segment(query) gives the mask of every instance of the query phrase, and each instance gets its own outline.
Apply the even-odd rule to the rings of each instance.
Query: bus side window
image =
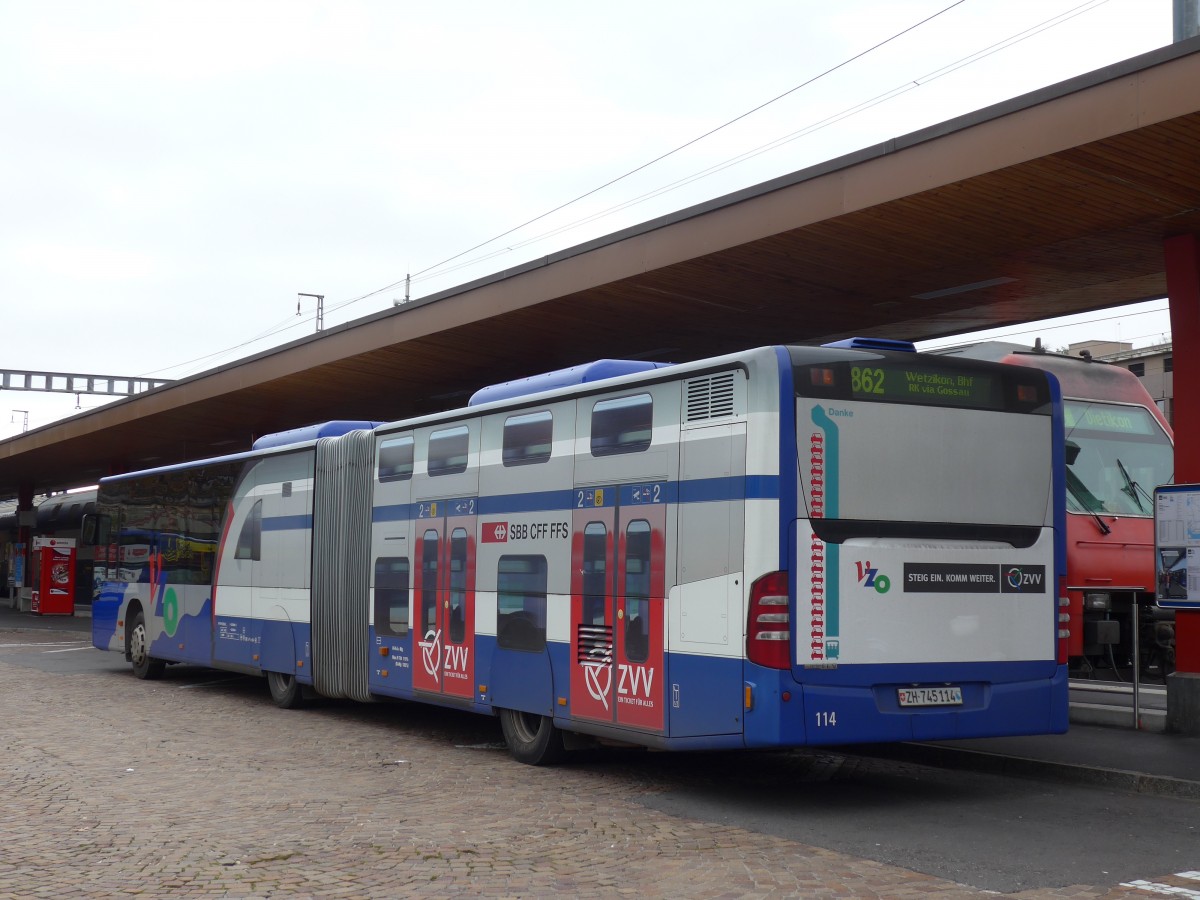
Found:
[[[376,560],[375,570],[374,617],[376,633],[402,637],[409,632],[410,588],[410,564],[408,558],[394,557],[381,557]]]
[[[582,585],[583,603],[582,623],[589,625],[604,625],[607,620],[607,572],[606,567],[607,535],[605,525],[600,522],[587,523],[584,532]]]
[[[541,652],[546,643],[547,558],[539,555],[511,555],[499,557],[497,575],[497,643],[500,648]]]
[[[505,420],[503,432],[502,462],[504,466],[512,466],[541,463],[549,461],[553,446],[553,417],[549,410],[534,413],[512,416]]]
[[[451,533],[449,586],[450,590],[450,611],[448,632],[449,642],[462,643],[465,638],[465,612],[467,573],[467,533],[465,529],[457,528]]]
[[[649,654],[649,636],[651,549],[651,531],[649,523],[644,520],[635,520],[627,527],[624,581],[625,627],[625,655],[630,662],[646,662]]]
[[[377,474],[379,481],[384,482],[411,479],[414,468],[414,440],[412,436],[405,436],[400,438],[386,439],[380,444]]]
[[[235,555],[235,559],[261,561],[262,511],[263,499],[258,499],[254,504],[239,534]]]
[[[438,530],[430,529],[425,532],[422,542],[422,575],[420,609],[420,619],[421,635],[426,638],[437,631],[437,598],[439,535]]]
[[[599,401],[593,406],[591,422],[591,452],[593,456],[604,456],[645,451],[650,447],[653,434],[653,401],[649,393]]]
[[[469,457],[469,432],[466,425],[435,431],[429,436],[428,447],[427,471],[430,476],[458,474],[466,471]]]
[[[83,516],[81,528],[81,546],[98,546],[107,545],[110,541],[112,519],[108,514],[87,513]]]

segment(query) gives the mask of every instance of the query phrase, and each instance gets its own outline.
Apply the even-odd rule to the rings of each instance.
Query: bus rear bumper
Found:
[[[961,691],[961,702],[924,706],[900,706],[898,690],[909,685],[895,682],[868,685],[796,684],[785,671],[773,679],[764,669],[755,674],[766,676],[747,683],[756,702],[746,715],[746,742],[748,746],[799,746],[923,740],[941,740],[1066,732],[1068,725],[1067,667],[1059,665],[1051,678],[1008,681],[963,681],[954,683]]]

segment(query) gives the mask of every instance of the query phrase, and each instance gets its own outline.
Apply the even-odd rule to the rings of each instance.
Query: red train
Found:
[[[1070,599],[1067,648],[1073,676],[1122,677],[1133,661],[1133,616],[1138,615],[1140,669],[1146,676],[1163,677],[1174,669],[1174,614],[1155,605],[1153,492],[1156,486],[1173,482],[1174,464],[1173,441],[1170,425],[1137,376],[1125,368],[1087,358],[1049,353],[995,341],[944,350],[945,354],[1032,367],[1051,372],[1059,379],[1063,395],[1067,484],[1067,586]]]

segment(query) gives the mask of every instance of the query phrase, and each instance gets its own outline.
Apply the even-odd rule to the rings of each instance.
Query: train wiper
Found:
[[[1089,513],[1093,518],[1102,534],[1106,535],[1111,533],[1111,528],[1096,511],[1089,500],[1096,500],[1083,487],[1077,476],[1068,469],[1066,481],[1067,490],[1075,499],[1081,510]]]
[[[1144,490],[1131,477],[1119,456],[1116,460],[1119,470],[1125,483],[1125,487],[1121,490],[1130,496],[1137,506],[1139,511],[1145,512],[1146,510],[1141,501],[1139,494],[1150,499]]]

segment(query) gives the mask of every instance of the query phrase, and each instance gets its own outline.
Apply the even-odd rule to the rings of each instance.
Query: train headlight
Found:
[[[1084,594],[1084,608],[1089,611],[1110,611],[1112,607],[1110,594],[1102,592],[1094,592]]]

